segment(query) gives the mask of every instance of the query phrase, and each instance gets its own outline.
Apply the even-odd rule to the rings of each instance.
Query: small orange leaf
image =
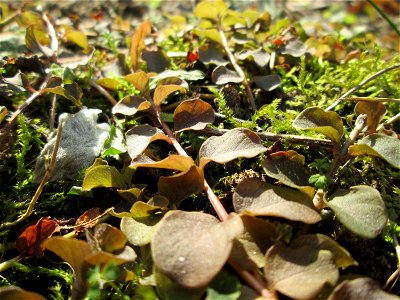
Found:
[[[134,33],[132,38],[130,50],[130,55],[132,67],[133,70],[137,70],[139,65],[139,60],[141,53],[145,46],[145,38],[150,32],[151,34],[151,23],[147,20],[139,26]]]

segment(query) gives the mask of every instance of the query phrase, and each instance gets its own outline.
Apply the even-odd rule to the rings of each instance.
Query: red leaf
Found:
[[[193,63],[197,61],[199,58],[199,53],[194,51],[188,51],[187,56],[187,60],[189,63]]]
[[[25,231],[17,238],[16,242],[16,246],[17,250],[21,252],[21,254],[28,257],[33,256],[39,258],[43,256],[44,249],[40,246],[44,241],[52,236],[55,232],[59,232],[60,230],[59,224],[49,218],[42,218],[34,225],[32,225],[25,229]]]

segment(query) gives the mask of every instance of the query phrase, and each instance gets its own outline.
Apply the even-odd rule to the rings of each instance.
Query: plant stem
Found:
[[[27,218],[32,214],[33,210],[33,209],[43,190],[44,186],[51,175],[53,171],[55,166],[57,153],[59,146],[61,138],[62,128],[62,123],[60,122],[58,126],[58,129],[55,143],[50,163],[33,197],[30,202],[28,207],[25,213],[22,215],[16,220],[12,222],[8,222],[0,224],[0,229],[16,225]]]
[[[296,135],[276,134],[264,132],[255,132],[263,141],[274,141],[283,140],[287,141],[292,144],[299,144],[311,146],[322,147],[332,147],[333,145],[330,140],[300,136]],[[200,133],[209,136],[218,136],[222,135],[229,130],[223,129],[211,128],[207,128],[202,130],[198,131]]]
[[[400,113],[398,113],[398,114],[394,116],[388,120],[381,124],[377,127],[377,131],[378,131],[384,127],[382,126],[388,125],[395,122],[400,119]]]
[[[390,98],[379,98],[361,97],[341,98],[343,97],[339,98],[341,101],[359,101],[376,102],[391,102],[400,103],[400,99]]]
[[[19,255],[13,258],[8,260],[1,263],[0,264],[0,273],[10,268],[14,265],[14,263],[19,261],[23,258]]]
[[[248,100],[249,103],[252,111],[255,112],[257,109],[255,104],[255,100],[251,89],[243,70],[242,69],[238,64],[234,56],[230,50],[229,47],[227,40],[222,28],[220,21],[218,21],[218,31],[221,38],[222,44],[223,47],[228,57],[230,62],[234,68],[235,70],[242,79],[242,83],[245,88]]]
[[[384,69],[372,75],[363,81],[340,97],[332,104],[327,108],[326,107],[325,111],[329,111],[330,110],[337,106],[342,100],[342,99],[346,98],[362,87],[364,85],[378,77],[383,74],[397,68],[400,68],[400,64],[397,64],[390,67]]]
[[[105,89],[94,81],[95,80],[90,79],[89,82],[89,84],[100,92],[112,105],[116,105],[118,102],[115,98],[108,93]]]
[[[392,21],[382,9],[372,0],[368,0],[368,1],[377,11],[388,23],[397,34],[398,35],[400,36],[400,32],[399,28],[397,28],[396,24]]]

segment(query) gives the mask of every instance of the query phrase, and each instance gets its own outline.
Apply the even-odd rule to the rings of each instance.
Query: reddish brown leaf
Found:
[[[33,256],[39,258],[43,256],[44,249],[40,246],[44,241],[52,236],[55,232],[59,232],[60,228],[57,222],[54,221],[49,218],[42,218],[34,225],[32,225],[25,229],[25,231],[17,238],[16,242],[16,246],[17,250],[21,252],[22,255],[29,257]]]
[[[133,70],[137,70],[139,65],[139,60],[141,53],[145,46],[145,38],[150,32],[151,34],[151,25],[150,21],[147,20],[139,26],[134,33],[132,38],[130,50],[130,55],[132,67]]]
[[[200,130],[205,128],[209,124],[213,123],[215,116],[214,111],[211,105],[204,101],[199,99],[192,100],[187,100],[179,104],[179,106],[175,109],[174,114],[174,128],[176,132],[182,131],[190,129],[195,130]]]
[[[101,215],[101,212],[99,208],[95,207],[90,209],[85,212],[76,220],[75,224],[76,226],[75,231],[78,235],[79,232],[83,232],[86,228],[91,228],[95,226],[97,221],[97,217]]]
[[[356,104],[355,109],[356,115],[365,114],[367,115],[367,131],[371,133],[375,133],[378,125],[380,121],[385,115],[387,112],[385,105],[380,102],[376,101],[377,102],[364,101],[360,101]]]

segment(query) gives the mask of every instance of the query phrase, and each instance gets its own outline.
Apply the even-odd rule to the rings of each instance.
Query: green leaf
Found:
[[[218,137],[213,136],[207,139],[202,145],[199,151],[200,163],[200,168],[203,169],[206,164],[211,161],[219,163],[226,163],[240,157],[252,158],[268,149],[262,145],[261,140],[254,132],[244,128],[235,128]]]
[[[211,105],[204,101],[199,99],[195,99],[193,100],[188,100],[181,102],[175,110],[173,118],[174,126],[174,131],[178,132],[191,129],[192,130],[200,130],[205,128],[209,124],[214,123],[215,113]]]
[[[196,17],[201,18],[216,20],[221,17],[225,14],[228,8],[227,4],[222,0],[206,0],[197,4],[195,8],[194,13]]]
[[[150,243],[159,222],[163,216],[161,213],[157,215],[151,215],[147,217],[138,218],[126,217],[122,217],[120,227],[122,232],[124,233],[128,240],[132,245],[138,246],[142,246],[146,245]]]
[[[186,90],[181,86],[179,85],[161,85],[156,88],[154,93],[153,100],[155,105],[160,106],[163,100],[167,98],[170,94],[175,92],[178,91],[181,93],[185,93]]]
[[[332,209],[339,221],[351,231],[365,238],[375,238],[381,233],[387,222],[388,218],[384,203],[378,191],[370,186],[354,186],[347,190],[338,190],[329,198],[327,204]]]
[[[82,191],[87,191],[99,187],[106,187],[125,188],[126,186],[124,178],[115,167],[106,165],[100,165],[102,166],[97,166],[89,170],[85,175],[82,185]]]
[[[203,38],[206,38],[221,45],[222,45],[222,42],[221,37],[219,33],[216,29],[202,29],[196,28],[192,30],[192,34],[196,35]]]
[[[77,45],[84,50],[88,50],[89,48],[88,40],[86,35],[83,33],[79,31],[75,30],[71,30],[66,33],[64,37],[67,41],[71,42]]]
[[[240,296],[241,292],[241,285],[239,279],[232,273],[224,269],[223,268],[217,276],[210,284],[207,289],[207,293],[206,300],[236,300]]]
[[[120,81],[115,78],[101,78],[96,80],[96,83],[102,86],[103,87],[113,91],[117,90],[121,84]]]
[[[225,221],[221,223],[214,217],[209,214],[198,212],[170,211],[164,217],[157,227],[155,235],[153,237],[151,245],[154,264],[162,273],[180,285],[187,288],[201,288],[207,286],[220,271],[228,259],[232,246],[233,239],[243,231],[243,224],[238,216],[231,216]]]
[[[283,244],[278,244],[271,247],[266,254],[266,261],[264,269],[265,277],[270,288],[276,290],[289,297],[296,299],[314,299],[326,284],[335,285],[339,277],[339,272],[334,262],[334,256],[329,250],[319,250],[307,245],[299,247],[290,247]]]
[[[368,155],[380,157],[386,161],[392,166],[399,169],[400,167],[400,140],[395,137],[385,135],[381,134],[370,134],[363,138],[356,144],[349,147],[348,153],[353,156]]]
[[[338,145],[340,144],[340,141],[343,134],[343,123],[339,115],[335,112],[328,111],[328,113],[321,108],[317,107],[310,107],[301,112],[296,118],[293,123],[293,126],[297,129],[309,130],[313,130],[321,133]]]
[[[248,178],[242,181],[237,187],[235,192],[233,195],[233,203],[235,211],[242,214],[257,216],[270,216],[283,218],[295,221],[300,221],[309,224],[314,224],[321,220],[321,216],[315,209],[312,202],[312,198],[301,192],[291,189],[272,185],[264,182],[258,179]]]
[[[76,105],[80,107],[81,105],[80,101],[83,95],[83,93],[80,87],[77,83],[74,82],[70,84],[64,84],[62,87],[61,85],[54,87],[46,87],[43,92],[47,92],[55,94],[60,95],[70,100]]]
[[[370,278],[364,277],[355,279],[351,280],[346,280],[340,283],[333,291],[327,300],[340,300],[344,299],[349,300],[369,299],[390,300],[395,300],[400,298],[395,295],[387,293],[381,289],[379,284],[374,280]]]

